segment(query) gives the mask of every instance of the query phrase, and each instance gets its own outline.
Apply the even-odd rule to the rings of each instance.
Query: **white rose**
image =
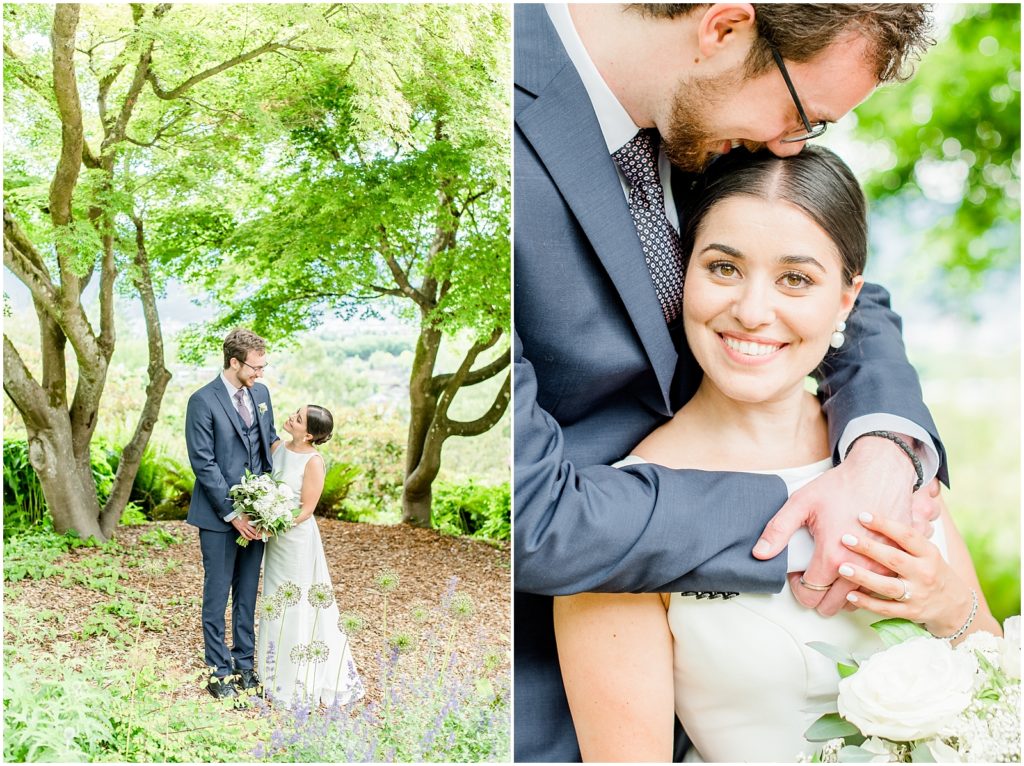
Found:
[[[971,692],[977,668],[977,661],[973,656],[955,652],[947,641],[921,636],[898,644],[872,656],[862,663],[856,673],[839,682],[838,710],[841,716],[855,725],[867,736],[877,736],[897,741],[913,741],[933,736],[967,707],[972,698]]]
[[[1020,615],[1006,619],[1003,626],[1004,640],[1001,649],[1001,667],[1009,678],[1020,679],[1021,652]]]

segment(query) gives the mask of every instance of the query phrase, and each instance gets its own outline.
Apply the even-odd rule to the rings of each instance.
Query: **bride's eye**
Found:
[[[738,270],[734,264],[728,261],[715,261],[708,265],[708,269],[713,275],[725,278],[732,278],[738,275]]]
[[[780,280],[783,286],[793,289],[803,289],[811,286],[815,283],[812,279],[803,273],[794,271],[783,274]]]

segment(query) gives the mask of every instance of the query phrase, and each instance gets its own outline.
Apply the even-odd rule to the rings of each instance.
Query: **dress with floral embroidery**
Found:
[[[259,616],[257,657],[259,673],[268,697],[280,701],[331,705],[348,703],[360,698],[364,690],[350,651],[348,638],[339,625],[339,612],[316,519],[312,517],[268,541],[265,548],[263,595]],[[293,487],[298,496],[306,466],[310,459],[322,459],[317,452],[293,452],[282,444],[274,451],[272,477]]]

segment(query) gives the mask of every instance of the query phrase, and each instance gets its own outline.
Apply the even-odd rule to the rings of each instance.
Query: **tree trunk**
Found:
[[[403,522],[419,527],[430,528],[432,519],[431,511],[432,505],[432,484],[427,484],[425,490],[413,494],[407,486],[403,491],[402,500]]]
[[[92,537],[101,542],[107,541],[110,536],[102,531],[100,524],[100,511],[88,453],[83,459],[73,453],[70,422],[65,413],[55,412],[51,414],[52,428],[28,431],[29,459],[39,478],[44,497],[53,519],[55,530],[60,534],[74,530],[84,539]]]
[[[471,370],[480,353],[492,347],[503,333],[496,328],[488,340],[475,343],[466,354],[457,371],[451,374],[432,375],[442,335],[427,326],[425,317],[414,360],[410,391],[410,421],[402,499],[403,522],[422,527],[431,527],[432,484],[440,470],[443,444],[450,436],[474,436],[485,432],[495,425],[507,408],[510,397],[510,386],[508,376],[489,409],[477,420],[466,422],[454,421],[448,417],[448,410],[455,396],[462,387],[476,384],[495,376],[508,366],[510,359],[509,349],[490,363],[476,370]]]
[[[422,481],[410,482],[422,463],[427,437],[434,421],[437,407],[437,396],[434,390],[433,373],[442,338],[440,332],[428,326],[424,318],[414,357],[410,381],[410,415],[407,440],[405,468],[405,479],[402,496],[403,522],[426,528],[431,526],[431,477],[424,487]]]

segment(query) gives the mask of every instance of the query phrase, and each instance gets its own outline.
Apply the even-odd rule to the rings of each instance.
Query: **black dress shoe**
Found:
[[[221,699],[237,697],[239,692],[235,682],[231,679],[234,678],[230,676],[225,678],[211,677],[206,687],[207,691],[216,699]]]
[[[254,669],[240,669],[235,671],[239,679],[238,686],[242,691],[255,690],[257,694],[261,693],[262,689],[261,681],[257,673]]]

